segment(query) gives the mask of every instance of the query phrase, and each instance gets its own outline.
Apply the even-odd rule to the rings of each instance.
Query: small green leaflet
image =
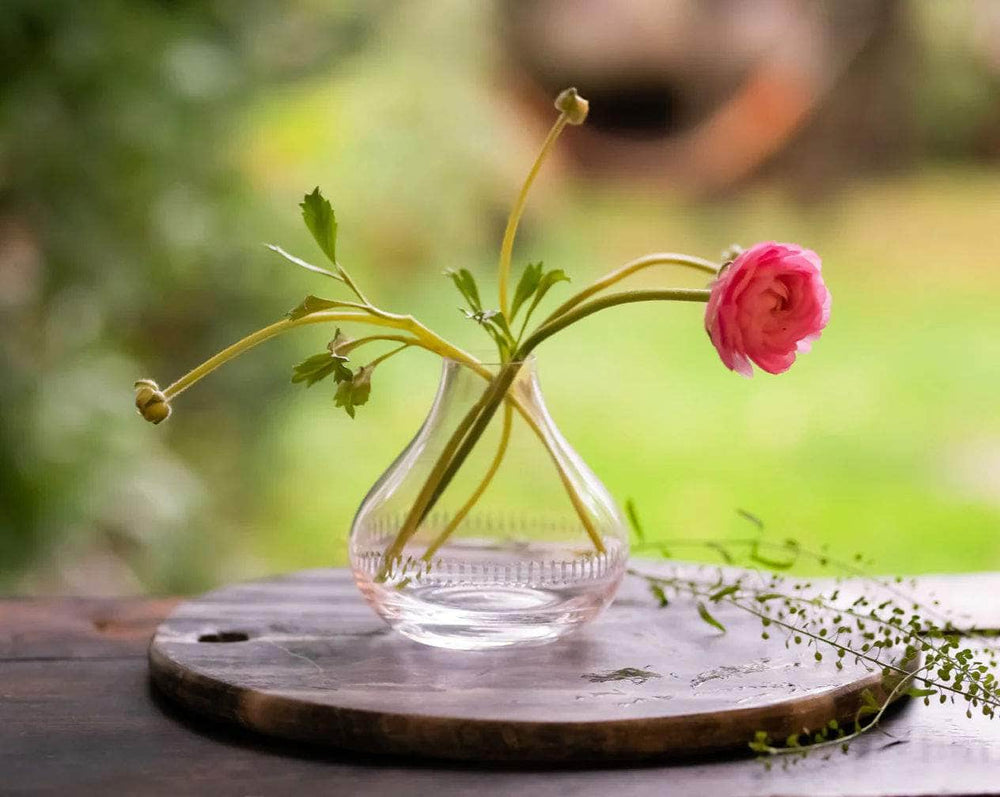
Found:
[[[703,602],[699,601],[697,604],[698,612],[701,619],[709,625],[715,628],[721,632],[726,634],[726,629],[708,610]]]
[[[448,269],[443,273],[451,279],[474,313],[482,313],[483,310],[479,293],[474,277],[468,269],[463,268],[459,269]]]
[[[651,584],[650,589],[653,596],[658,602],[659,606],[662,608],[666,607],[670,604],[662,586],[655,584]]]
[[[556,269],[544,273],[542,262],[527,265],[518,283],[511,309],[511,319],[512,323],[521,306],[534,296],[526,312],[524,323],[526,325],[535,309],[553,285],[563,281],[569,281],[569,278],[562,269]]]
[[[355,407],[365,404],[369,400],[371,389],[371,376],[374,369],[370,366],[364,366],[355,373],[352,378],[339,383],[334,399],[336,406],[343,408],[351,418],[355,418]]]
[[[633,499],[629,498],[626,501],[624,506],[627,518],[634,532],[636,537],[640,544],[645,542],[645,534],[640,522]]]
[[[936,689],[929,689],[911,688],[906,691],[907,695],[912,698],[918,698],[932,696],[938,693]]]
[[[354,373],[345,365],[347,357],[334,355],[327,351],[310,357],[293,367],[292,383],[305,382],[307,388],[333,374],[336,382],[341,383],[352,379]]]
[[[333,300],[324,299],[313,295],[309,295],[298,305],[287,313],[286,317],[290,320],[295,320],[320,311],[344,306],[344,302]]]
[[[710,595],[709,600],[714,603],[719,601],[728,596],[738,592],[740,586],[736,585],[731,585],[721,589]]]
[[[510,313],[511,321],[515,319],[521,305],[531,297],[537,289],[543,272],[543,262],[539,262],[526,265],[516,287]]]
[[[339,281],[343,281],[342,277],[324,268],[314,265],[291,254],[279,246],[271,244],[264,244],[267,248],[283,257],[290,262],[310,271],[335,279]]]
[[[318,185],[312,193],[305,195],[304,200],[300,205],[304,222],[320,247],[332,263],[336,264],[336,246],[337,224],[334,212],[330,203],[321,193]]]

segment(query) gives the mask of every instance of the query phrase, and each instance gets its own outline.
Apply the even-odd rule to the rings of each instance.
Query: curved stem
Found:
[[[404,342],[402,345],[383,354],[370,362],[367,367],[373,368],[412,345],[414,345],[410,342]]]
[[[371,342],[385,341],[390,342],[409,343],[413,343],[415,339],[400,335],[372,335],[353,340],[340,346],[338,353],[347,354]]]
[[[550,314],[543,323],[546,323],[561,315],[597,293],[602,291],[637,272],[654,266],[667,265],[674,265],[686,267],[716,276],[720,267],[716,264],[701,258],[674,253],[652,253],[631,261],[602,277],[583,290],[571,297]]]
[[[492,481],[502,462],[508,446],[512,422],[512,407],[509,402],[505,407],[500,440],[496,453],[483,479],[467,501],[455,514],[447,525],[428,547],[422,557],[426,561],[430,561],[433,556],[461,523],[477,503]]]
[[[488,426],[499,405],[507,394],[525,358],[538,345],[550,336],[581,319],[608,307],[634,302],[667,300],[697,302],[708,302],[710,290],[684,289],[668,289],[621,292],[588,302],[541,326],[517,349],[511,361],[506,363],[479,400],[469,411],[452,434],[392,544],[386,551],[384,562],[377,579],[385,580],[394,560],[400,556],[406,544],[443,493]],[[571,490],[570,497],[597,551],[603,553],[605,549],[602,539],[577,501],[578,497]]]
[[[593,300],[565,312],[561,315],[545,322],[533,332],[518,350],[518,358],[522,358],[532,351],[538,344],[557,332],[587,316],[609,307],[623,304],[650,301],[708,302],[710,295],[710,289],[650,289],[620,292]]]
[[[569,120],[566,113],[562,113],[551,128],[533,165],[527,176],[510,214],[502,243],[499,264],[499,295],[500,309],[504,317],[508,316],[510,307],[508,292],[508,285],[513,246],[517,228],[525,207],[529,191],[543,163]]]

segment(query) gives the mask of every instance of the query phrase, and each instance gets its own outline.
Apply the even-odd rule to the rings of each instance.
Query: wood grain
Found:
[[[409,795],[500,797],[640,797],[665,794],[722,797],[762,797],[780,795],[878,797],[884,795],[1000,795],[1000,724],[978,716],[966,721],[961,707],[948,705],[906,706],[887,720],[883,733],[871,733],[853,743],[848,753],[814,758],[787,768],[777,765],[769,770],[750,758],[715,759],[634,767],[580,765],[539,767],[430,764],[425,760],[370,756],[265,737],[228,724],[189,719],[150,693],[145,644],[171,602],[147,599],[103,600],[57,599],[0,599],[0,794],[33,795],[257,795],[326,794],[371,797]],[[921,592],[930,591],[980,628],[1000,627],[1000,573],[921,578]],[[104,622],[109,618],[125,618],[135,639],[126,640]]]
[[[692,606],[676,605],[661,611],[638,579],[627,582],[609,612],[582,631],[548,646],[474,653],[444,651],[420,646],[388,630],[363,602],[346,570],[315,570],[266,581],[230,586],[180,605],[159,628],[150,647],[150,668],[156,688],[191,712],[274,736],[359,751],[474,761],[586,762],[670,758],[745,749],[757,729],[777,738],[855,716],[865,688],[881,694],[880,675],[849,662],[843,671],[813,660],[812,652],[761,640],[759,623],[736,609],[719,608],[717,614],[730,631],[723,635],[702,622]]]

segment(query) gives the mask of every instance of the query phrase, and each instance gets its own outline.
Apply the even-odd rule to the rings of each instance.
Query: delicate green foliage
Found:
[[[709,625],[724,633],[726,632],[726,628],[711,614],[703,602],[698,601],[697,606],[699,617]]]
[[[510,317],[512,322],[516,317],[521,305],[531,297],[537,291],[543,272],[543,263],[540,261],[526,265],[516,287],[510,310]]]
[[[795,761],[815,750],[833,745],[845,751],[849,742],[877,726],[891,702],[905,694],[929,704],[933,696],[940,702],[966,701],[966,715],[972,717],[974,709],[993,719],[1000,707],[1000,653],[991,635],[957,629],[936,600],[926,605],[901,586],[902,580],[869,579],[853,564],[834,560],[825,552],[808,552],[792,539],[777,543],[756,539],[698,543],[726,554],[735,564],[731,549],[743,550],[742,563],[754,569],[734,572],[713,567],[693,576],[690,566],[680,566],[675,575],[632,573],[645,579],[659,606],[673,605],[673,598],[685,598],[696,607],[700,619],[722,631],[705,604],[728,604],[760,620],[763,640],[776,637],[788,647],[804,645],[815,662],[831,662],[838,671],[850,663],[882,676],[879,687],[865,690],[849,728],[830,718],[822,727],[802,729],[781,743],[772,741],[764,730],[757,733],[748,745],[761,756],[790,755]],[[792,581],[783,575],[758,569],[764,562],[777,562],[783,569],[802,557],[826,567],[834,566],[858,580],[852,582],[850,598],[838,578],[823,589],[807,581]],[[854,588],[862,584],[866,591],[858,596]],[[781,552],[778,558],[765,555],[764,551]],[[972,636],[978,643],[964,642]]]
[[[460,269],[449,269],[444,272],[445,276],[449,277],[453,282],[455,286],[466,301],[473,314],[477,314],[482,313],[483,309],[477,285],[473,276],[468,269],[462,268]]]
[[[500,312],[496,310],[474,312],[463,310],[463,314],[468,318],[475,321],[482,326],[494,341],[497,346],[502,358],[506,360],[514,350],[514,343],[507,324]]]
[[[667,607],[669,605],[669,601],[662,586],[654,583],[650,585],[650,591],[658,603],[661,608]]]
[[[627,519],[636,537],[640,544],[644,543],[646,538],[644,531],[639,519],[635,504],[633,499],[629,498],[625,502],[624,506]]]
[[[710,602],[717,602],[730,595],[737,593],[741,586],[737,584],[733,584],[728,586],[724,587],[713,593],[709,597]]]
[[[510,322],[513,323],[521,307],[530,301],[526,311],[521,331],[524,331],[533,312],[552,286],[559,282],[570,280],[562,269],[555,269],[545,273],[542,261],[528,264],[522,273],[515,290],[510,312]]]
[[[345,306],[345,302],[334,300],[330,300],[319,297],[313,295],[309,295],[298,305],[287,313],[286,317],[290,320],[296,320],[316,312]]]
[[[321,267],[317,266],[306,261],[291,254],[279,246],[271,244],[264,244],[267,248],[283,257],[290,262],[296,265],[313,272],[318,273],[339,281],[343,281],[341,276]]]
[[[571,280],[562,269],[556,269],[545,273],[540,277],[532,301],[526,312],[524,323],[525,326],[538,305],[553,285],[565,281],[567,282]]]
[[[353,373],[345,364],[349,358],[328,352],[321,353],[311,356],[294,367],[291,382],[296,383],[304,382],[307,388],[333,374],[336,382],[340,383],[352,379]]]
[[[340,382],[335,395],[335,405],[344,409],[351,418],[355,418],[355,408],[366,403],[369,398],[371,390],[371,375],[373,370],[373,366],[364,366],[357,371],[351,379]]]
[[[713,541],[705,542],[706,546],[716,551],[726,564],[733,564],[735,560],[731,553],[729,551],[723,544]]]
[[[317,186],[312,193],[305,195],[304,200],[300,205],[304,222],[312,234],[317,243],[332,263],[336,264],[336,247],[337,225],[334,212],[330,203],[321,193]]]

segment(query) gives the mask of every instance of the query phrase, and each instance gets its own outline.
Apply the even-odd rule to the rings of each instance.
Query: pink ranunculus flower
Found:
[[[831,296],[821,277],[821,260],[816,253],[793,244],[763,242],[755,245],[738,255],[713,283],[705,317],[706,329],[724,364],[729,368],[747,377],[753,376],[752,362],[768,373],[778,374],[787,370],[795,361],[797,352],[807,352],[829,320]]]

